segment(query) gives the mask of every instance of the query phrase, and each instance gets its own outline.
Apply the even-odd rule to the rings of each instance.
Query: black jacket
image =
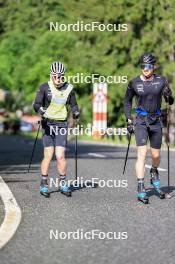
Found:
[[[125,96],[124,103],[124,110],[126,118],[127,119],[131,119],[131,114],[133,97],[137,98],[136,99],[136,107],[144,110],[151,113],[156,113],[157,110],[161,108],[162,99],[162,95],[165,99],[165,101],[169,103],[170,105],[173,104],[174,100],[166,78],[158,75],[154,74],[153,79],[152,81],[145,81],[141,80],[140,76],[137,77],[131,80],[128,85]],[[166,97],[165,89],[166,87],[166,91],[168,90],[169,95],[170,96]]]

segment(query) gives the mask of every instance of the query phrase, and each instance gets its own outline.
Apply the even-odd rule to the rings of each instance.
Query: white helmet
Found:
[[[51,65],[50,69],[50,73],[51,75],[55,75],[58,74],[59,76],[64,75],[65,71],[65,67],[64,67],[63,63],[59,62],[53,62]]]

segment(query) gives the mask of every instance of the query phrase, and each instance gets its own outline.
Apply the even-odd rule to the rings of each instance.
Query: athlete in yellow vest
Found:
[[[48,82],[41,85],[35,99],[33,107],[35,111],[39,113],[42,117],[43,144],[44,148],[44,157],[41,164],[41,177],[40,192],[42,195],[49,196],[48,183],[48,177],[49,167],[54,154],[56,154],[58,171],[60,175],[60,192],[68,196],[71,196],[71,192],[70,188],[67,183],[66,178],[66,170],[67,164],[65,158],[65,150],[67,142],[67,134],[68,124],[67,120],[68,114],[68,108],[70,107],[74,119],[79,119],[79,112],[75,94],[74,90],[72,85],[64,81],[64,77],[65,69],[64,65],[60,62],[53,62],[50,69],[50,79]]]

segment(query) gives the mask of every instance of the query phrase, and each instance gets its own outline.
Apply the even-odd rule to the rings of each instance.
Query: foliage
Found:
[[[175,73],[175,36],[174,32],[175,20],[175,2],[168,0],[149,0],[145,2],[138,0],[70,0],[37,0],[17,0],[13,1],[9,0],[4,1],[0,0],[0,87],[13,91],[25,94],[21,103],[21,107],[26,104],[32,104],[36,91],[41,83],[47,81],[49,77],[49,68],[52,61],[59,60],[65,63],[68,75],[72,75],[78,72],[88,74],[98,73],[105,76],[112,75],[127,75],[129,80],[139,74],[138,63],[138,59],[141,54],[148,51],[152,52],[159,57],[159,73],[166,75],[169,79],[173,88],[174,88],[175,81],[174,77]],[[117,24],[128,23],[128,32],[102,32],[98,31],[90,32],[49,32],[49,21],[63,23],[75,23],[80,20],[86,23],[93,21],[98,21],[105,24],[110,23]],[[123,105],[123,98],[127,84],[109,84],[108,89],[109,101],[108,108],[109,126],[114,125],[118,126],[124,124]],[[75,87],[82,112],[82,118],[83,122],[90,122],[92,117],[91,96],[92,98],[92,84],[79,84]]]

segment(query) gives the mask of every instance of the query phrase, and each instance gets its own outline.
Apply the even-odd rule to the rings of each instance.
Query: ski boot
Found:
[[[60,186],[59,190],[60,192],[68,197],[71,197],[72,195],[71,189],[67,182],[65,181],[60,181]]]
[[[160,189],[161,187],[160,182],[159,173],[157,169],[158,168],[151,168],[150,173],[151,178],[150,181],[151,184],[154,188],[158,195],[160,199],[164,199],[165,197],[165,193]]]
[[[47,198],[51,197],[50,196],[49,190],[48,187],[47,179],[43,179],[41,180],[40,189],[40,194],[46,197]]]
[[[137,195],[138,201],[140,201],[145,204],[148,204],[149,203],[149,199],[146,192],[144,185],[144,182],[142,181],[138,181]]]

